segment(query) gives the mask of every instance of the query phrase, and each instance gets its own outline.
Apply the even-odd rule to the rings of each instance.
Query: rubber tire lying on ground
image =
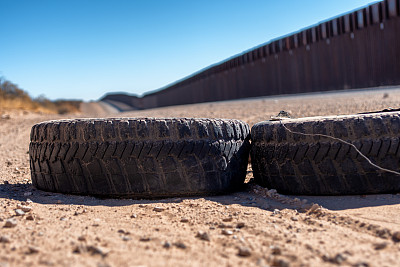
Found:
[[[266,121],[255,124],[251,130],[252,145],[251,152],[251,160],[255,182],[263,186],[276,189],[281,193],[294,194],[325,195],[350,194],[387,193],[400,191],[400,176],[380,170],[370,164],[362,157],[351,146],[330,138],[292,133],[288,130],[308,134],[323,134],[342,139],[354,145],[374,163],[381,167],[396,171],[400,170],[400,151],[399,147],[400,129],[400,113],[396,112],[370,114],[308,118],[296,119],[285,119],[281,121]]]
[[[31,131],[31,141],[29,150],[32,182],[35,187],[47,191],[76,194],[94,195],[104,197],[155,198],[163,197],[218,194],[238,189],[243,183],[246,175],[250,147],[249,138],[249,126],[244,122],[237,120],[207,119],[163,119],[146,118],[142,119],[85,119],[50,121],[34,125]]]

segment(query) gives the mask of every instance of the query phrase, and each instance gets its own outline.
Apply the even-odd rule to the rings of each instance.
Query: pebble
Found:
[[[8,114],[2,114],[1,117],[1,119],[5,119],[6,120],[11,119],[11,116]]]
[[[237,222],[236,228],[240,228],[238,229],[245,227],[245,223],[243,222],[239,222],[238,224]]]
[[[78,241],[86,241],[86,237],[82,235],[83,236],[79,236],[78,238]]]
[[[226,217],[228,218],[224,218],[223,221],[224,222],[230,222],[234,219],[231,217]]]
[[[11,228],[17,226],[17,220],[13,218],[9,218],[11,219],[7,219],[4,226],[6,228]]]
[[[32,220],[33,221],[34,220],[34,216],[32,214],[28,214],[30,215],[27,215],[26,220]]]
[[[23,211],[24,212],[30,212],[32,209],[32,207],[24,205],[19,204],[18,203],[17,208]]]
[[[144,204],[139,204],[140,209],[141,208],[145,208],[147,206]]]
[[[185,222],[189,222],[189,219],[184,217],[182,218],[181,218],[180,222],[187,223]]]
[[[32,192],[26,192],[25,191],[24,196],[31,196],[32,194]]]
[[[87,252],[91,253],[93,255],[98,254],[104,257],[109,253],[109,250],[106,249],[98,246],[88,245],[90,246],[82,245],[78,245],[73,249],[73,253],[76,253],[81,254]]]
[[[382,228],[384,229],[380,229],[376,231],[376,234],[380,237],[386,239],[388,239],[390,236],[390,230],[386,228]]]
[[[217,226],[220,228],[233,228],[233,226],[231,225],[226,224],[222,223]]]
[[[185,249],[188,247],[182,242],[174,242],[176,243],[172,244],[178,248]]]
[[[123,241],[127,241],[131,240],[131,238],[127,236],[123,236],[122,239]]]
[[[25,215],[25,212],[20,209],[16,209],[15,212],[17,216],[21,216]]]
[[[339,253],[333,258],[333,262],[337,264],[342,264],[347,258],[346,256],[340,253]]]
[[[133,218],[137,218],[137,214],[133,214],[129,217]]]
[[[230,230],[222,229],[221,233],[224,235],[233,235],[233,232]]]
[[[393,233],[392,238],[393,241],[396,242],[400,242],[400,231],[396,231],[398,232]]]
[[[96,218],[94,220],[94,224],[93,222],[92,226],[97,227],[101,225],[99,224],[101,221],[101,219],[97,218]]]
[[[280,210],[278,209],[274,209],[273,214],[274,215],[276,215],[280,214]]]
[[[210,238],[207,232],[202,231],[198,231],[196,235],[196,237],[202,240],[206,241],[210,241]]]
[[[334,263],[340,265],[348,258],[344,255],[345,254],[339,253],[337,254],[333,257],[328,257],[330,256],[323,255],[322,258],[325,262],[329,262]]]
[[[313,204],[309,209],[308,212],[311,213],[319,211],[321,208],[321,206],[317,204]]]
[[[283,267],[287,267],[291,266],[289,264],[289,262],[287,262],[287,261],[283,259],[279,259],[275,258],[274,260],[273,258],[272,265],[272,266]]]
[[[10,238],[7,236],[0,236],[0,243],[10,243]]]
[[[353,267],[369,267],[370,265],[366,262],[358,262],[354,264],[353,263]]]
[[[91,253],[92,254],[98,254],[104,257],[109,253],[109,251],[101,247],[95,246],[87,246],[87,251]]]
[[[167,241],[165,241],[163,245],[164,248],[170,248],[171,247],[171,243]]]
[[[251,250],[247,247],[239,247],[238,251],[238,255],[242,257],[247,257],[251,256]]]
[[[296,217],[291,217],[291,220],[294,221],[298,221],[298,218]]]
[[[377,243],[373,245],[375,250],[380,250],[385,249],[388,245],[388,243],[387,242],[383,242],[381,243]]]
[[[29,246],[28,249],[27,255],[28,254],[32,254],[39,253],[39,251],[40,251],[38,247],[33,246]]]
[[[275,189],[271,189],[266,192],[266,196],[271,197],[276,197],[277,193],[277,190]]]
[[[149,237],[141,237],[139,240],[139,241],[144,242],[148,242],[152,239]]]
[[[276,255],[281,255],[282,253],[282,249],[281,251],[280,247],[276,246],[270,246],[271,252],[271,254]]]
[[[164,211],[165,209],[166,208],[156,206],[156,207],[153,208],[153,211],[160,212]]]

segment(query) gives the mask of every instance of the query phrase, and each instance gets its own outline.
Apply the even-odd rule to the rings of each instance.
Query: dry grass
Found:
[[[81,101],[71,101],[65,100],[51,101],[47,100],[43,102],[44,101],[35,101],[31,99],[21,98],[0,98],[0,110],[15,110],[13,109],[21,110],[27,110],[37,112],[53,114],[80,113],[80,108],[79,108]]]
[[[51,101],[47,99],[42,97],[37,99],[33,99],[24,91],[14,84],[1,78],[0,79],[0,110],[26,110],[45,113],[56,114],[76,113],[80,112],[80,105],[81,101],[77,100],[63,100]]]

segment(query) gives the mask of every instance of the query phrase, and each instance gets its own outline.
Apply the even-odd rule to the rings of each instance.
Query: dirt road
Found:
[[[120,112],[116,108],[110,105],[105,102],[100,101],[100,102],[82,102],[80,108],[83,116],[88,117],[103,117],[110,116],[114,114],[118,114]]]
[[[302,196],[283,196],[267,189],[248,184],[242,191],[230,195],[207,197],[165,199],[161,200],[101,199],[85,196],[73,196],[39,191],[31,186],[28,156],[29,134],[32,124],[42,121],[77,116],[55,116],[15,111],[7,111],[11,118],[0,120],[0,266],[338,266],[400,266],[400,232],[400,198],[399,194],[359,196],[318,197]],[[94,103],[78,116],[139,117],[145,116],[160,117],[213,117],[242,119],[250,124],[266,119],[282,110],[288,111],[295,117],[322,115],[347,114],[400,106],[400,89],[331,93],[284,97],[275,97],[171,107],[119,114],[113,114]],[[305,203],[317,203],[310,212],[302,212]]]

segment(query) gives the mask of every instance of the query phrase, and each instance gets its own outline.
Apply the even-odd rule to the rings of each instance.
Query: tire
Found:
[[[370,114],[292,119],[286,119],[281,121],[266,121],[255,124],[251,130],[252,147],[251,152],[251,162],[256,183],[265,187],[273,188],[282,193],[291,194],[320,195],[361,194],[378,193],[391,193],[400,191],[400,176],[380,170],[370,164],[351,146],[330,138],[315,136],[306,136],[289,132],[282,124],[292,131],[310,134],[323,134],[342,139],[354,145],[374,163],[381,167],[399,172],[400,166],[400,151],[399,147],[400,125],[400,113],[396,112]]]
[[[218,194],[236,190],[242,186],[246,175],[250,147],[249,138],[249,127],[246,123],[236,120],[208,119],[163,119],[146,118],[142,119],[85,119],[50,121],[34,125],[31,131],[31,141],[29,151],[32,182],[35,187],[42,190],[54,192],[123,198],[153,198]]]

